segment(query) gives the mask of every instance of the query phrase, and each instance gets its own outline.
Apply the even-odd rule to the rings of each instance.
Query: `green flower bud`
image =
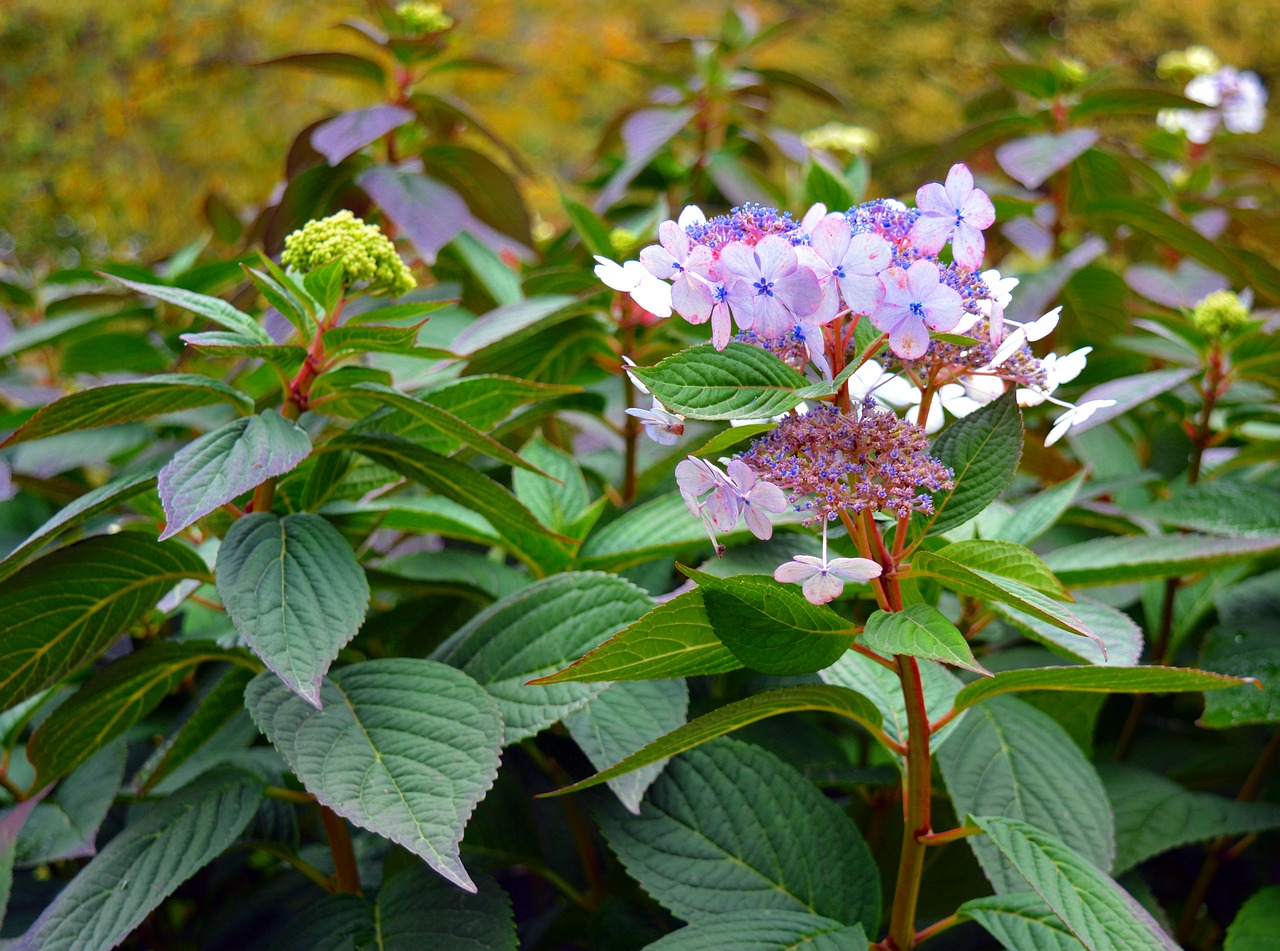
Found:
[[[344,286],[364,282],[371,292],[399,296],[416,287],[416,282],[391,242],[376,225],[367,224],[347,209],[326,218],[312,221],[286,237],[281,263],[297,271],[306,272],[336,260],[342,261]]]
[[[1081,60],[1069,57],[1058,59],[1055,65],[1059,76],[1068,83],[1072,85],[1077,85],[1085,81],[1089,74],[1088,68]]]
[[[441,4],[424,2],[420,0],[406,0],[395,7],[395,13],[408,33],[417,35],[439,33],[446,31],[454,25],[454,19],[444,12]]]
[[[802,134],[802,141],[809,149],[822,149],[832,151],[841,151],[856,155],[874,152],[879,148],[879,137],[874,131],[865,127],[848,125],[836,122],[831,122],[824,125],[807,131]]]
[[[1195,305],[1192,314],[1192,320],[1195,327],[1208,337],[1218,337],[1241,326],[1248,321],[1250,313],[1248,308],[1236,293],[1226,290],[1221,290],[1209,294]]]
[[[615,255],[622,257],[628,256],[635,248],[638,243],[638,238],[636,234],[626,229],[620,228],[613,228],[609,235],[610,246]]]

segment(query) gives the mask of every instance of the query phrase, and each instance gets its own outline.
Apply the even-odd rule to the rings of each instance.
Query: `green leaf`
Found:
[[[1220,623],[1209,632],[1202,644],[1200,662],[1204,668],[1235,676],[1255,678],[1261,690],[1250,684],[1208,695],[1201,724],[1213,728],[1225,728],[1246,724],[1268,724],[1280,722],[1280,647],[1275,636],[1280,620],[1280,598],[1275,587],[1280,572],[1273,571],[1255,577],[1221,593],[1214,599]]]
[[[895,742],[904,744],[910,739],[905,700],[897,674],[864,655],[849,651],[835,664],[818,673],[824,682],[849,689],[869,699],[881,715],[884,732]],[[918,662],[924,694],[927,714],[930,721],[937,720],[952,708],[956,694],[962,687],[961,681],[941,664],[926,660]],[[963,715],[930,736],[930,746],[934,752],[950,737],[958,720],[963,719]]]
[[[107,274],[105,276],[139,293],[195,313],[221,326],[264,344],[272,343],[271,338],[256,322],[253,317],[240,311],[222,299],[170,286],[136,282]]]
[[[1222,479],[1216,481],[1180,486],[1169,499],[1162,499],[1151,505],[1129,510],[1131,514],[1152,518],[1163,524],[1215,535],[1251,536],[1280,534],[1280,492],[1263,485]]]
[[[521,449],[525,471],[513,472],[513,485],[516,496],[541,523],[562,534],[577,538],[586,533],[579,524],[591,503],[585,479],[580,468],[570,455],[552,446],[539,433]]]
[[[1022,820],[1059,838],[1103,871],[1110,869],[1115,853],[1114,822],[1106,792],[1094,768],[1068,734],[1047,715],[1013,698],[1001,698],[970,712],[937,756],[956,815],[977,814],[999,815]],[[1025,891],[1021,877],[989,841],[977,836],[967,839],[997,893]]]
[[[1096,641],[1066,632],[1052,624],[1003,604],[992,605],[993,610],[1004,621],[1056,653],[1091,664],[1130,668],[1140,663],[1144,640],[1142,630],[1127,614],[1101,602],[1081,597],[1072,603],[1072,611],[1096,637]]]
[[[1221,835],[1236,836],[1280,827],[1280,804],[1261,802],[1243,802],[1206,792],[1192,792],[1159,774],[1132,766],[1112,763],[1101,766],[1100,770],[1116,819],[1117,852],[1114,873],[1118,875],[1155,856],[1189,843],[1209,840]]]
[[[1061,133],[1039,134],[1006,142],[995,150],[995,158],[1002,169],[1012,178],[1028,189],[1037,189],[1055,173],[1067,167],[1074,159],[1097,141],[1099,134],[1096,129],[1076,128]]]
[[[1068,115],[1073,122],[1094,116],[1140,115],[1153,116],[1162,109],[1177,109],[1198,108],[1199,104],[1190,101],[1180,94],[1165,89],[1134,87],[1103,87],[1088,90],[1080,95],[1078,102],[1070,108]]]
[[[604,256],[612,259],[615,253],[610,240],[610,230],[606,222],[588,208],[561,192],[560,197],[561,204],[573,229],[577,234],[586,248],[591,254]]]
[[[531,583],[531,577],[520,568],[494,561],[480,552],[451,548],[439,551],[420,551],[378,563],[372,570],[380,580],[387,578],[397,579],[431,589],[456,593],[462,590],[481,595],[488,601],[498,600],[514,593]]]
[[[498,306],[467,327],[454,342],[454,352],[469,355],[479,352],[478,340],[486,336],[489,343],[507,336],[498,329],[500,325],[514,333],[529,328],[530,324],[521,323],[519,327],[513,326],[516,311],[526,316],[535,310],[541,312],[535,323],[554,312],[563,312],[573,299],[562,296],[547,296],[525,301],[519,276],[492,250],[468,232],[464,231],[451,240],[448,245]]]
[[[375,353],[388,353],[406,357],[426,359],[439,359],[454,356],[450,351],[434,347],[417,346],[422,324],[407,326],[362,325],[344,325],[325,332],[326,355],[333,357],[352,354]]]
[[[197,332],[181,334],[182,341],[196,351],[217,358],[239,358],[262,359],[277,369],[282,376],[293,376],[307,358],[307,352],[302,346],[290,345],[262,344],[241,334],[224,331]]]
[[[719,353],[709,344],[685,350],[668,357],[652,368],[638,368],[633,372],[669,410],[696,419],[759,419],[786,412],[802,402],[795,390],[808,385],[804,377],[777,357],[760,348],[732,342]]]
[[[860,640],[865,646],[885,655],[905,655],[935,660],[964,668],[989,677],[991,673],[976,661],[968,644],[961,633],[940,611],[928,604],[911,604],[898,612],[876,611],[868,619]]]
[[[832,209],[847,209],[856,203],[848,184],[817,161],[810,160],[805,173],[804,190],[805,204],[821,203]]]
[[[938,554],[971,569],[1014,580],[1058,600],[1073,600],[1062,584],[1035,553],[1019,544],[991,539],[968,539],[953,543],[939,550]]]
[[[286,419],[274,410],[266,410],[259,414],[234,420],[202,436],[180,449],[159,474],[157,486],[166,517],[166,527],[159,540],[170,538],[222,506],[270,479],[291,471],[310,455],[312,447],[308,434],[293,421]]]
[[[723,579],[682,566],[682,571],[699,585],[707,613],[716,636],[745,665],[763,673],[783,675],[815,672],[832,664],[850,647],[855,631],[850,623],[830,608],[811,604],[792,586],[783,585],[765,576],[741,575]]]
[[[721,707],[682,726],[589,778],[546,795],[559,795],[583,790],[692,749],[755,722],[781,714],[802,711],[819,711],[837,714],[859,723],[879,739],[880,713],[869,700],[851,689],[827,684],[806,684],[767,691]]]
[[[962,920],[975,920],[1010,951],[1079,951],[1081,943],[1037,894],[1030,892],[1018,892],[969,900],[957,909],[957,916]]]
[[[521,192],[511,174],[482,152],[472,148],[447,142],[438,142],[420,150],[424,166],[430,175],[453,189],[465,199],[471,214],[481,223],[509,236],[527,248],[533,244],[528,215]]]
[[[539,574],[547,574],[567,568],[571,558],[558,536],[553,535],[507,490],[462,462],[437,454],[399,438],[380,433],[348,433],[331,441],[327,447],[332,450],[355,450],[381,465],[386,466],[483,516],[501,536],[510,552]]]
[[[1011,517],[1001,525],[995,534],[997,538],[1023,545],[1029,545],[1055,524],[1070,506],[1088,474],[1082,470],[1074,476],[1059,484],[1039,492],[1021,504]]]
[[[141,381],[100,385],[70,394],[42,407],[0,445],[10,445],[65,433],[143,419],[158,415],[227,402],[244,412],[253,412],[253,400],[219,381],[196,374],[159,374]]]
[[[843,811],[788,765],[762,749],[726,738],[673,760],[649,792],[638,816],[632,816],[613,803],[600,818],[605,837],[628,871],[652,897],[681,919],[697,922],[732,912],[775,910],[805,912],[876,930],[880,912],[879,874],[865,843]]]
[[[1189,379],[1196,373],[1195,368],[1173,368],[1165,370],[1151,371],[1111,380],[1090,389],[1078,399],[1082,403],[1093,400],[1107,399],[1114,400],[1114,405],[1099,408],[1085,421],[1071,428],[1072,434],[1077,435],[1099,426],[1156,397],[1177,387]]]
[[[296,328],[304,341],[308,339],[314,327],[313,319],[307,314],[307,306],[296,293],[269,273],[263,273],[242,263],[242,269],[262,295],[269,305],[273,307]]]
[[[1220,248],[1217,243],[1206,238],[1189,225],[1175,219],[1148,201],[1120,196],[1110,196],[1090,203],[1084,212],[1089,219],[1106,219],[1131,228],[1149,236],[1159,243],[1196,259],[1214,270],[1226,275],[1235,282],[1242,278],[1237,266]]]
[[[120,789],[126,765],[126,743],[121,739],[99,750],[68,775],[47,798],[40,800],[23,826],[18,837],[16,863],[26,865],[92,857],[96,851],[96,836]]]
[[[339,259],[334,259],[314,268],[303,275],[303,286],[308,295],[318,304],[321,313],[330,314],[343,295],[345,274],[345,264]]]
[[[163,642],[135,652],[108,666],[89,680],[67,701],[59,706],[34,732],[27,745],[27,757],[36,769],[34,788],[42,788],[70,772],[101,748],[123,734],[153,710],[193,668],[204,662],[239,659],[236,654],[221,649],[212,641],[192,641],[184,643]]]
[[[155,470],[146,469],[125,475],[85,493],[64,507],[23,540],[0,561],[0,581],[6,579],[23,567],[29,557],[71,527],[100,513],[104,512],[150,488],[155,480]]]
[[[317,800],[361,827],[382,835],[424,859],[438,873],[469,892],[477,890],[459,859],[459,844],[467,818],[492,784],[497,772],[504,725],[496,705],[482,688],[460,671],[433,661],[399,658],[367,661],[345,667],[324,680],[321,689],[322,711],[306,703],[270,673],[260,674],[248,687],[245,701],[256,723]]]
[[[835,920],[801,912],[759,909],[719,914],[682,928],[646,946],[645,951],[780,951],[866,951],[867,941],[860,925],[845,925]]]
[[[258,66],[285,66],[298,68],[314,72],[367,80],[380,87],[385,86],[386,78],[384,70],[376,61],[359,55],[341,52],[302,52],[274,58],[254,64]]]
[[[1046,563],[1061,582],[1069,587],[1109,584],[1193,574],[1207,569],[1280,551],[1280,534],[1251,538],[1226,538],[1194,534],[1186,535],[1109,537],[1089,540],[1052,551],[1046,558]]]
[[[931,454],[954,472],[955,488],[937,493],[934,498],[935,514],[913,517],[913,534],[939,534],[963,524],[985,509],[1008,485],[1015,473],[1022,449],[1022,419],[1012,387],[1008,392],[975,412],[952,423],[936,440]]]
[[[15,951],[108,951],[122,942],[146,916],[185,881],[229,847],[253,819],[262,797],[262,782],[251,773],[229,769],[208,773],[150,808],[139,820],[124,827],[58,894],[15,946]]]
[[[378,897],[378,948],[388,951],[407,951],[433,949],[452,951],[517,951],[518,945],[510,899],[504,889],[486,875],[476,876],[474,894],[462,891],[432,875],[422,865],[413,865],[397,874],[383,887]]]
[[[690,454],[695,456],[715,458],[740,444],[770,431],[775,428],[777,424],[769,422],[732,426],[717,434],[695,450]]]
[[[1115,667],[1093,666],[1073,666],[1020,669],[998,672],[991,678],[974,682],[964,687],[956,697],[956,709],[963,710],[996,695],[1031,690],[1053,690],[1100,693],[1160,693],[1209,691],[1238,686],[1242,681],[1238,678],[1201,670],[1154,666]]]
[[[685,724],[689,701],[688,689],[683,680],[654,680],[614,684],[596,696],[584,707],[564,717],[565,726],[596,769],[604,770],[666,734]],[[608,781],[609,786],[628,811],[637,815],[644,792],[661,773],[666,761],[659,761]]]
[[[653,602],[643,590],[618,577],[595,572],[562,573],[532,584],[480,613],[435,650],[432,658],[462,669],[494,697],[502,713],[507,744],[532,736],[579,708],[605,689],[603,683],[526,686],[528,681],[560,669],[644,614]]]
[[[1223,951],[1268,951],[1280,927],[1280,886],[1270,886],[1255,893],[1240,909],[1227,931]]]
[[[1096,639],[1092,633],[1077,616],[1041,593],[1017,581],[979,570],[973,570],[939,554],[926,551],[917,551],[912,558],[912,574],[938,578],[943,587],[987,601],[999,601],[1069,632]]]
[[[1139,951],[1176,951],[1176,946],[1141,906],[1111,879],[1054,837],[1019,819],[989,816],[973,818],[1001,852],[1084,945],[1092,951],[1121,947]]]
[[[549,684],[579,681],[635,681],[721,673],[741,668],[742,664],[716,636],[704,606],[702,590],[696,588],[658,606],[571,665],[551,675],[530,682],[536,684]]]
[[[186,578],[208,579],[208,570],[203,560],[193,549],[177,543],[160,544],[134,532],[90,538],[42,557],[0,585],[0,709],[6,709],[62,679],[67,674],[91,663],[114,641],[147,614],[172,587]]]
[[[297,513],[280,518],[270,513],[254,513],[235,521],[219,548],[215,571],[219,597],[245,643],[300,697],[319,708],[321,680],[341,648],[352,639],[363,621],[370,598],[368,582],[346,539],[324,519],[311,513]]]

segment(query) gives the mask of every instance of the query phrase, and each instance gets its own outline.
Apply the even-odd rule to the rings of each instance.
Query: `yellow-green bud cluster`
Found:
[[[802,134],[802,141],[809,149],[821,149],[833,151],[841,151],[857,155],[877,151],[880,143],[879,137],[872,129],[833,122],[807,131]]]
[[[1200,45],[1193,45],[1184,50],[1170,51],[1163,54],[1157,59],[1157,74],[1164,79],[1182,80],[1201,75],[1206,75],[1217,71],[1221,65],[1219,58],[1210,48]]]
[[[1208,337],[1219,337],[1245,324],[1249,318],[1249,309],[1236,293],[1224,289],[1209,294],[1195,305],[1192,314],[1192,320],[1195,327]]]
[[[1089,75],[1089,70],[1085,63],[1078,59],[1070,57],[1062,57],[1055,62],[1055,70],[1062,79],[1072,85],[1078,85],[1086,80]]]
[[[416,286],[416,282],[391,242],[376,225],[367,224],[346,209],[324,219],[310,221],[302,228],[286,236],[281,263],[298,271],[306,272],[334,261],[342,261],[344,286],[364,281],[372,292],[400,296]]]
[[[636,250],[640,239],[634,232],[623,228],[615,228],[610,231],[609,237],[610,247],[613,253],[619,257],[627,257]]]
[[[396,5],[395,12],[406,31],[412,34],[428,34],[444,32],[454,26],[454,19],[445,13],[441,4],[424,2],[420,0],[407,0]]]

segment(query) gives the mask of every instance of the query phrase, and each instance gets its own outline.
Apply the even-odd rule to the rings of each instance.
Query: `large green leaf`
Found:
[[[1104,871],[1110,869],[1115,853],[1114,822],[1106,792],[1095,770],[1065,731],[1047,715],[1013,698],[1001,698],[970,712],[937,756],[956,814],[999,815],[1023,820],[1056,836]],[[981,837],[970,837],[969,842],[998,894],[1025,890],[1020,876],[990,843]]]
[[[988,671],[976,661],[968,644],[958,629],[938,609],[926,604],[911,604],[898,612],[876,611],[867,620],[861,640],[864,645],[884,655],[905,655],[939,661],[964,668],[980,674],[989,675]]]
[[[963,524],[983,510],[1007,487],[1015,472],[1022,449],[1022,420],[1013,389],[972,414],[957,420],[938,437],[932,449],[932,455],[953,471],[955,485],[952,490],[937,493],[934,498],[935,515],[913,518],[915,532],[942,533]]]
[[[42,788],[70,772],[98,750],[125,732],[153,710],[194,667],[208,661],[241,660],[237,654],[221,649],[212,641],[192,641],[183,643],[160,643],[134,653],[108,666],[89,680],[75,695],[55,709],[34,732],[27,745],[27,757],[36,769],[35,789]]]
[[[869,945],[860,925],[846,925],[834,920],[807,913],[784,910],[759,909],[715,915],[682,928],[646,946],[645,951],[865,951]]]
[[[347,541],[324,518],[308,513],[297,513],[281,518],[269,513],[254,513],[235,521],[219,548],[216,565],[217,590],[226,610],[246,643],[287,686],[310,704],[319,707],[322,678],[341,648],[353,638],[363,621],[370,597],[369,584]]]
[[[869,699],[881,714],[885,733],[896,742],[904,744],[910,739],[905,700],[897,673],[859,653],[849,652],[833,665],[818,673],[824,682],[852,690]],[[929,721],[937,720],[952,708],[956,694],[962,687],[961,681],[941,664],[926,660],[918,662]],[[958,720],[963,719],[963,714],[931,736],[930,745],[934,751],[951,736]]]
[[[126,743],[119,740],[100,749],[74,770],[45,799],[40,799],[22,828],[18,839],[16,861],[20,864],[34,864],[91,857],[95,853],[98,830],[120,791],[126,764]]]
[[[956,697],[956,708],[963,710],[995,695],[1030,690],[1053,690],[1102,693],[1154,693],[1210,691],[1237,686],[1242,682],[1237,678],[1206,671],[1180,668],[1152,666],[1117,667],[1097,666],[1072,666],[1010,670],[997,673],[993,677],[977,681],[964,687]]]
[[[604,770],[685,723],[689,701],[688,688],[683,680],[650,680],[614,684],[583,707],[566,716],[563,723],[597,770]],[[637,814],[644,792],[660,774],[665,763],[660,761],[607,781],[609,786],[628,811]]]
[[[1089,951],[1110,951],[1121,948],[1131,951],[1176,951],[1176,946],[1142,907],[1118,885],[1084,858],[1046,832],[1015,818],[989,816],[973,818],[992,842]]]
[[[828,607],[811,604],[792,586],[783,585],[766,576],[742,575],[724,579],[686,568],[683,572],[698,584],[714,633],[744,665],[768,674],[789,675],[814,672],[833,664],[850,646],[856,631],[847,620]]]
[[[1191,842],[1204,841],[1223,835],[1239,835],[1280,827],[1280,805],[1263,802],[1243,802],[1210,793],[1190,791],[1159,774],[1125,764],[1107,764],[1100,767],[1101,776],[1112,804],[1116,822],[1117,854],[1113,873],[1118,875],[1157,855]]]
[[[638,368],[634,373],[669,410],[696,419],[759,419],[786,412],[802,402],[796,390],[808,385],[804,377],[777,357],[763,349],[731,342],[722,352],[707,344],[692,348],[668,357],[652,368]]]
[[[721,707],[692,721],[642,748],[614,765],[582,781],[556,791],[555,795],[580,791],[689,750],[755,722],[781,714],[802,711],[828,712],[853,720],[877,735],[881,720],[879,712],[869,700],[851,689],[827,684],[805,684],[767,691]]]
[[[991,607],[1001,619],[1054,652],[1092,664],[1124,667],[1136,665],[1140,662],[1144,640],[1142,630],[1127,614],[1101,602],[1086,598],[1078,598],[1071,605],[1072,613],[1080,619],[1096,637],[1097,641],[1066,632],[1042,619],[1031,616],[1004,604],[995,604]]]
[[[72,393],[42,407],[0,445],[11,445],[30,440],[125,422],[130,422],[168,413],[227,402],[243,412],[253,412],[253,400],[217,380],[195,374],[159,374],[137,382],[105,384]]]
[[[1111,196],[1093,202],[1085,209],[1089,218],[1106,218],[1118,224],[1126,225],[1151,237],[1161,244],[1195,258],[1209,267],[1237,281],[1241,276],[1238,268],[1216,243],[1206,238],[1193,228],[1164,212],[1149,201],[1121,196]]]
[[[1227,931],[1223,951],[1269,951],[1280,928],[1280,886],[1271,886],[1258,891],[1242,906]]]
[[[694,923],[721,914],[744,911],[778,910],[811,913],[875,931],[880,913],[879,874],[867,846],[843,811],[785,763],[760,748],[726,739],[674,759],[650,790],[638,817],[613,804],[603,812],[601,826],[610,845],[645,890],[678,917]]]
[[[1046,564],[1062,582],[1070,587],[1113,584],[1197,573],[1211,568],[1280,551],[1280,535],[1242,538],[1189,535],[1111,537],[1094,539],[1057,549],[1046,556]]]
[[[361,827],[387,837],[425,860],[436,872],[468,891],[477,890],[459,859],[459,844],[467,818],[496,778],[503,727],[498,707],[483,689],[459,670],[427,660],[399,658],[361,662],[338,670],[321,685],[322,711],[306,703],[268,672],[258,676],[246,691],[246,703],[256,723],[317,800]]]
[[[0,561],[0,581],[6,579],[23,567],[27,558],[71,527],[145,491],[153,485],[156,471],[148,469],[120,477],[85,493],[60,510],[29,535]]]
[[[1071,596],[1036,553],[1021,545],[1003,540],[974,538],[955,542],[939,550],[938,554],[970,569],[1014,580],[1058,600],[1072,600]]]
[[[704,606],[702,591],[696,588],[661,604],[568,667],[532,683],[549,684],[576,681],[625,681],[683,677],[720,673],[740,668],[742,664],[716,636]]]
[[[1023,545],[1029,545],[1055,524],[1070,506],[1088,474],[1082,469],[1079,473],[1063,482],[1037,493],[1022,503],[1010,517],[996,531],[994,537]]]
[[[222,299],[175,287],[137,282],[110,275],[105,275],[139,293],[174,305],[197,314],[221,326],[268,345],[273,341],[251,316],[240,311]]]
[[[1207,634],[1201,648],[1200,662],[1203,667],[1229,675],[1255,678],[1261,690],[1251,684],[1209,695],[1201,722],[1205,727],[1224,728],[1247,724],[1267,724],[1280,722],[1280,646],[1275,635],[1280,626],[1280,598],[1276,586],[1280,572],[1272,571],[1221,592],[1215,600],[1220,623]]]
[[[202,436],[182,448],[161,471],[158,478],[158,490],[166,516],[166,526],[160,540],[171,537],[220,507],[268,480],[291,471],[310,455],[312,446],[307,433],[296,424],[273,410],[265,410],[260,414],[232,421]]]
[[[553,446],[538,434],[520,450],[530,470],[513,472],[513,487],[516,495],[529,509],[539,521],[556,531],[574,538],[580,538],[595,520],[586,518],[591,502],[584,476],[577,464],[569,454]],[[597,506],[595,515],[601,510]]]
[[[121,943],[142,920],[182,883],[228,848],[254,817],[262,797],[262,782],[255,775],[238,770],[222,770],[205,774],[179,792],[162,800],[113,838],[49,904],[23,937],[16,940],[15,951],[108,951]]]
[[[528,682],[562,668],[644,614],[653,602],[643,590],[616,576],[593,572],[557,574],[527,587],[483,611],[436,649],[433,658],[465,671],[494,697],[503,715],[506,743],[513,743],[537,733],[583,705],[606,688],[604,683],[562,683],[529,686]]]
[[[191,578],[208,580],[208,570],[202,558],[192,549],[178,543],[159,543],[134,532],[91,538],[46,555],[0,584],[0,709],[6,709],[62,679],[67,674],[92,662],[98,655],[153,608],[177,582]]]
[[[1222,479],[1217,481],[1183,486],[1174,491],[1172,496],[1132,512],[1153,518],[1163,524],[1216,535],[1280,535],[1280,492],[1263,485]]]
[[[961,905],[956,914],[961,918],[976,921],[1010,951],[1079,951],[1081,943],[1035,892],[1016,892],[1001,895],[972,899]]]
[[[568,568],[570,555],[563,543],[544,526],[506,489],[466,464],[430,451],[407,441],[386,434],[362,432],[346,434],[332,441],[328,448],[357,451],[371,459],[482,515],[501,536],[513,554],[542,575]]]

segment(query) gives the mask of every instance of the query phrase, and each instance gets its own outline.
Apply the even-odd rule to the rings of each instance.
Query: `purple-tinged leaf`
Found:
[[[291,471],[308,456],[311,450],[310,439],[302,428],[269,409],[258,415],[234,420],[203,436],[181,449],[159,473],[158,488],[167,521],[160,541],[171,537],[211,512],[269,479]]]
[[[35,809],[20,834],[16,862],[22,865],[34,865],[57,861],[92,857],[96,852],[97,833],[121,786],[126,763],[125,741],[120,739],[100,749],[76,768],[57,786],[52,795]],[[44,788],[51,788],[52,778]]]
[[[1129,287],[1150,300],[1175,310],[1190,309],[1208,294],[1230,287],[1227,278],[1220,274],[1191,259],[1183,259],[1173,271],[1153,264],[1137,264],[1130,267],[1124,273],[1125,280]]]
[[[401,107],[385,104],[342,114],[316,127],[311,134],[311,144],[326,160],[330,165],[335,165],[386,134],[411,121],[414,117],[414,112]]]
[[[1051,307],[1070,277],[1107,250],[1106,242],[1095,236],[1089,236],[1080,244],[1051,265],[1036,273],[1021,277],[1021,282],[1012,302],[1006,312],[1007,318],[1020,322],[1026,322],[1037,319]]]
[[[377,166],[358,176],[357,182],[382,210],[406,235],[424,262],[429,265],[434,264],[439,250],[471,223],[472,217],[464,199],[448,186],[419,174],[386,166]]]
[[[649,108],[636,111],[622,123],[621,133],[626,159],[594,201],[594,210],[604,212],[622,197],[631,181],[668,142],[688,124],[696,111],[690,107],[678,108]]]
[[[1175,368],[1139,374],[1108,381],[1092,388],[1079,398],[1078,403],[1082,404],[1089,401],[1110,399],[1116,401],[1114,405],[1100,408],[1085,421],[1072,427],[1072,432],[1077,434],[1102,424],[1153,398],[1178,386],[1187,380],[1196,372],[1195,368]]]
[[[1036,135],[1007,142],[995,150],[995,156],[1002,169],[1012,178],[1029,189],[1037,189],[1054,174],[1064,168],[1097,141],[1099,134],[1096,130],[1086,128],[1073,130],[1059,134]]]

